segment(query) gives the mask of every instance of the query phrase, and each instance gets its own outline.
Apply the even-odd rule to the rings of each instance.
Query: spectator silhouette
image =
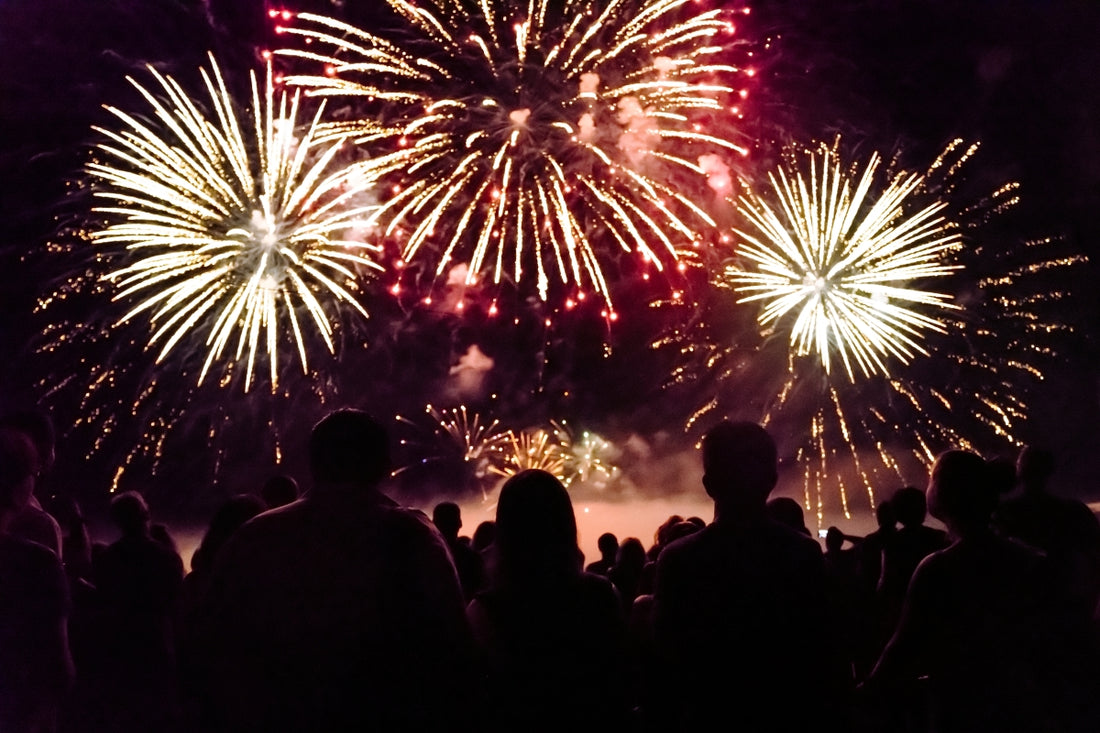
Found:
[[[175,551],[153,536],[149,509],[143,497],[135,492],[126,492],[113,497],[110,507],[111,518],[121,534],[119,539],[105,548],[98,558],[94,568],[104,619],[103,635],[106,649],[98,675],[101,680],[105,707],[116,731],[173,730],[178,723],[172,618],[183,576],[183,562]]]
[[[628,713],[624,671],[624,624],[615,591],[605,578],[582,572],[575,518],[568,494],[558,480],[544,471],[528,470],[511,477],[501,489],[497,510],[497,568],[489,587],[472,601],[467,611],[487,664],[493,727],[500,731],[623,730]]]
[[[484,583],[484,564],[480,554],[468,545],[461,542],[458,534],[462,524],[460,507],[453,502],[441,502],[433,509],[433,522],[442,535],[451,553],[464,594],[464,598],[471,599]]]
[[[863,582],[869,593],[874,593],[877,589],[880,581],[882,569],[882,556],[886,546],[893,542],[897,529],[897,520],[893,503],[888,500],[882,500],[875,508],[875,514],[877,529],[866,536],[860,546],[860,565]]]
[[[615,564],[611,569],[608,576],[618,592],[624,609],[624,613],[628,614],[635,599],[641,591],[640,587],[647,562],[647,554],[643,545],[637,538],[630,537],[623,540],[618,550]],[[655,547],[659,552],[662,546],[658,543]]]
[[[607,577],[612,567],[614,566],[619,547],[619,543],[617,538],[612,532],[601,534],[597,541],[597,547],[601,556],[600,560],[595,561],[587,566],[586,571],[595,574]]]
[[[778,497],[768,501],[766,505],[766,511],[769,518],[794,530],[809,537],[812,536],[806,525],[802,506],[792,498],[786,497]]]
[[[715,502],[715,521],[709,526],[664,548],[658,561],[654,616],[655,637],[663,673],[654,717],[664,730],[691,730],[722,719],[750,731],[806,731],[838,712],[844,672],[833,643],[822,552],[817,542],[768,518],[765,504],[777,481],[777,449],[771,437],[757,424],[723,422],[703,436],[703,486]]]
[[[858,548],[860,582],[856,601],[862,612],[863,625],[857,632],[855,638],[856,646],[854,650],[857,678],[863,679],[868,673],[895,629],[899,600],[895,599],[890,605],[878,593],[883,567],[883,555],[887,546],[893,542],[897,531],[897,523],[893,502],[884,499],[875,506],[875,516],[878,528],[866,536]]]
[[[33,491],[37,458],[32,442],[21,432],[0,426],[0,731],[47,733],[55,730],[62,699],[73,679],[73,667],[67,640],[67,620],[70,610],[70,597],[66,576],[57,555],[39,544],[11,534],[9,528],[30,499]]]
[[[274,509],[296,501],[300,495],[299,487],[296,481],[291,476],[279,474],[272,477],[263,484],[260,491],[260,497],[268,509]]]
[[[34,449],[36,460],[34,472],[36,477],[36,492],[42,490],[41,481],[51,471],[55,458],[55,431],[49,416],[39,411],[24,411],[6,416],[0,425],[23,433],[30,441]],[[37,542],[53,551],[62,559],[62,533],[58,522],[45,511],[36,493],[32,494],[18,515],[11,520],[9,532],[13,535]]]
[[[927,500],[923,490],[909,485],[896,491],[890,501],[895,515],[901,526],[884,546],[882,556],[882,571],[877,593],[882,625],[890,629],[895,627],[905,593],[913,573],[923,558],[947,545],[947,535],[944,531],[923,525],[927,514]]]
[[[300,500],[257,516],[238,530],[219,552],[206,598],[200,609],[197,654],[221,731],[264,733],[361,730],[428,731],[448,729],[468,716],[471,646],[458,579],[444,540],[423,513],[398,506],[380,490],[390,471],[388,439],[383,427],[362,411],[346,409],[332,413],[315,425],[308,443],[313,486]]]
[[[948,451],[936,459],[930,476],[928,499],[933,514],[947,525],[955,542],[920,562],[906,594],[900,622],[866,684],[872,691],[913,683],[921,674],[929,676],[933,730],[944,733],[980,731],[1049,731],[1046,711],[1050,712],[1035,678],[1035,653],[1049,621],[1041,606],[1040,555],[1029,548],[998,537],[988,528],[997,497],[987,465],[978,455],[963,451]]]
[[[193,643],[200,603],[207,591],[215,561],[222,547],[243,524],[265,510],[266,506],[262,498],[247,494],[230,497],[215,512],[200,543],[191,558],[191,571],[184,579],[177,608],[175,634],[179,651],[180,683],[187,714],[190,718],[191,730],[207,730],[212,724],[210,718],[211,713],[203,700],[200,676],[201,671],[193,657]]]
[[[996,512],[996,525],[1003,534],[1017,539],[1046,553],[1059,584],[1071,592],[1063,621],[1079,628],[1089,623],[1100,599],[1100,523],[1084,503],[1077,500],[1053,496],[1046,487],[1055,469],[1054,456],[1050,451],[1035,447],[1024,447],[1017,460],[1017,473],[1023,492],[1003,502]]]

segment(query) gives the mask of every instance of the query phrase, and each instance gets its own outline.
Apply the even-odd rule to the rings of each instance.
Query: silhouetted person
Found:
[[[126,492],[113,497],[110,507],[111,518],[122,536],[104,549],[94,566],[96,582],[103,608],[105,646],[107,651],[99,675],[102,680],[107,713],[116,731],[171,730],[178,722],[172,617],[183,576],[183,562],[175,551],[153,536],[149,509],[143,497],[135,492]]]
[[[208,694],[224,731],[282,732],[376,730],[442,730],[467,717],[469,675],[470,641],[458,579],[444,540],[423,513],[398,506],[380,490],[391,469],[385,429],[364,412],[348,409],[332,413],[315,425],[308,443],[313,487],[298,501],[259,515],[241,527],[221,549],[199,618],[201,647],[196,650],[209,685]]]
[[[1017,472],[1022,489],[1021,495],[1004,500],[996,513],[996,525],[1000,532],[1045,552],[1061,586],[1071,591],[1064,621],[1079,626],[1089,623],[1100,599],[1100,522],[1082,501],[1054,496],[1046,488],[1055,468],[1054,456],[1049,450],[1026,446],[1020,453],[1017,463]]]
[[[575,518],[568,494],[557,479],[544,471],[526,470],[509,479],[501,489],[497,510],[497,568],[488,590],[479,594],[466,610],[485,656],[493,727],[499,731],[624,730],[628,712],[624,673],[624,625],[615,591],[605,578],[582,572]]]
[[[200,604],[208,589],[215,561],[222,548],[239,528],[266,509],[265,502],[259,497],[242,493],[227,499],[214,514],[198,547],[191,557],[191,571],[184,579],[175,615],[175,637],[177,642],[181,687],[191,730],[199,731],[209,729],[211,712],[206,706],[202,693],[201,662],[194,658],[194,640],[196,632],[196,617],[199,612]]]
[[[49,473],[55,461],[55,431],[49,416],[39,411],[26,411],[14,413],[5,417],[0,424],[23,433],[32,443],[36,458],[35,466],[36,488],[41,491],[41,479]],[[54,551],[58,557],[62,558],[62,533],[58,522],[44,509],[37,495],[33,494],[17,516],[12,519],[9,530],[11,534],[37,542]]]
[[[462,524],[460,507],[453,502],[442,502],[433,509],[433,522],[442,535],[448,546],[458,574],[465,598],[472,599],[475,593],[482,587],[484,580],[484,564],[479,553],[460,541],[459,534]]]
[[[629,614],[634,600],[640,593],[640,587],[647,562],[647,555],[644,547],[638,538],[629,537],[623,540],[618,550],[615,564],[609,572],[608,576],[619,594],[625,614]],[[654,545],[659,552],[661,545]]]
[[[615,562],[619,547],[619,542],[616,536],[612,533],[602,533],[597,541],[597,547],[601,555],[600,559],[589,564],[586,568],[586,572],[588,572],[607,577]]]
[[[33,444],[25,435],[9,428],[0,427],[0,730],[24,733],[48,733],[56,729],[57,717],[63,696],[73,679],[73,667],[67,640],[67,619],[70,609],[68,582],[58,556],[40,544],[13,535],[8,531],[13,519],[18,516],[32,495],[37,461]]]
[[[897,528],[897,522],[894,506],[889,500],[882,500],[875,508],[875,514],[877,525],[877,529],[866,536],[860,546],[860,557],[861,575],[868,592],[873,593],[877,588],[880,582],[882,567],[882,555],[885,547],[893,542]]]
[[[709,526],[664,548],[658,561],[655,601],[655,635],[663,669],[657,712],[658,721],[674,730],[688,730],[721,720],[747,731],[807,731],[834,715],[842,692],[844,671],[834,646],[822,553],[817,542],[768,518],[764,506],[777,481],[777,454],[774,440],[757,424],[725,422],[710,430],[703,438],[703,486],[715,502],[715,521]]]
[[[927,514],[927,501],[923,490],[910,486],[896,490],[890,501],[895,515],[901,526],[884,546],[882,556],[882,569],[877,595],[882,624],[892,629],[896,624],[902,601],[911,577],[917,566],[923,558],[947,545],[947,536],[943,531],[923,525]]]
[[[267,480],[260,489],[260,497],[269,509],[277,508],[291,503],[299,499],[300,493],[298,484],[293,477],[286,475],[276,475]]]
[[[768,501],[766,505],[766,512],[771,519],[809,537],[812,536],[806,525],[802,506],[792,498],[786,497],[778,497]]]
[[[897,525],[893,502],[884,499],[875,506],[875,515],[878,528],[864,537],[858,548],[860,582],[857,601],[862,612],[863,625],[856,633],[854,654],[858,678],[864,678],[881,653],[883,647],[894,631],[900,600],[895,599],[888,603],[878,592],[882,574],[884,550],[895,540]]]
[[[685,519],[679,515],[670,515],[658,528],[655,533],[654,539],[654,543],[646,552],[647,559],[655,562],[661,550],[668,540],[668,533],[671,528]]]
[[[995,536],[988,524],[998,497],[987,466],[979,456],[965,451],[947,451],[934,462],[927,497],[933,515],[946,523],[955,542],[920,562],[906,594],[900,622],[866,685],[872,690],[888,690],[927,674],[930,686],[933,730],[941,733],[984,731],[1034,731],[1056,729],[1047,727],[1049,707],[1035,678],[1035,655],[1049,619],[1044,615],[1039,577],[1041,557],[1031,549]]]

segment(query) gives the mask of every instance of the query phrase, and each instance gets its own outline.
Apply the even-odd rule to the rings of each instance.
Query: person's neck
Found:
[[[756,505],[728,504],[716,501],[714,519],[715,523],[728,524],[751,524],[763,521],[766,517],[765,504]]]

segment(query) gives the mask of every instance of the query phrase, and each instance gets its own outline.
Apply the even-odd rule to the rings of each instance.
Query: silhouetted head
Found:
[[[667,543],[667,535],[670,529],[677,524],[684,521],[682,516],[673,514],[669,516],[657,529],[654,536],[656,547],[660,547]]]
[[[645,549],[640,540],[636,538],[630,537],[623,540],[618,550],[616,558],[616,566],[620,568],[626,568],[640,572],[646,562],[647,558]]]
[[[809,531],[805,524],[803,508],[796,500],[788,497],[778,497],[767,501],[765,508],[766,513],[772,520],[798,532],[809,535]]]
[[[191,565],[194,570],[209,570],[219,550],[240,527],[253,517],[264,511],[267,505],[259,498],[245,493],[230,498],[224,502],[214,514],[198,548],[193,555]]]
[[[436,505],[434,509],[432,518],[433,522],[443,536],[449,539],[456,539],[462,524],[460,507],[455,502],[443,502]]]
[[[1009,494],[1016,486],[1016,462],[1006,457],[996,457],[986,462],[988,475],[992,487],[998,495]]]
[[[695,523],[685,520],[674,525],[667,534],[667,540],[666,545],[700,531],[701,527]]]
[[[297,500],[300,494],[299,487],[295,479],[287,475],[275,475],[267,480],[261,488],[260,496],[267,508],[275,508],[289,504]]]
[[[6,415],[1,424],[23,432],[30,439],[37,456],[36,475],[43,475],[52,468],[55,458],[55,444],[56,434],[52,420],[47,413],[39,410],[25,410]]]
[[[845,540],[845,535],[839,528],[832,526],[827,529],[825,541],[826,550],[830,552],[837,552],[841,550]]]
[[[494,543],[496,534],[496,526],[494,521],[490,520],[485,520],[478,524],[472,536],[471,547],[476,551],[480,552],[486,549]]]
[[[880,529],[891,530],[895,528],[897,521],[896,511],[893,503],[888,500],[883,500],[878,503],[875,509],[875,515],[877,524]]]
[[[110,513],[112,520],[121,532],[126,536],[143,535],[149,533],[150,515],[148,505],[140,493],[129,491],[117,495],[112,500],[110,506]]]
[[[1017,475],[1025,490],[1029,492],[1043,492],[1047,483],[1055,468],[1055,460],[1053,452],[1046,449],[1034,446],[1026,446],[1021,451],[1017,460]]]
[[[28,502],[33,492],[35,471],[37,463],[36,453],[32,442],[26,434],[13,428],[0,427],[0,516],[18,513]]]
[[[618,549],[619,545],[617,537],[612,533],[604,533],[597,539],[597,546],[601,554],[602,560],[610,562],[614,562]]]
[[[933,516],[947,524],[957,535],[962,536],[987,527],[997,503],[997,491],[991,479],[987,463],[979,456],[969,451],[953,450],[942,454],[936,459],[931,472],[928,493],[929,507]]]
[[[908,486],[897,490],[890,500],[897,520],[905,527],[916,527],[922,525],[927,515],[927,500],[924,492],[918,488],[912,486]]]
[[[501,569],[507,578],[517,581],[546,579],[554,580],[580,572],[582,556],[577,545],[577,526],[570,498],[561,482],[551,474],[542,470],[533,469],[520,472],[507,480],[500,491],[496,516],[496,547]]]
[[[763,510],[767,497],[778,481],[778,460],[775,442],[763,428],[755,423],[726,421],[713,428],[703,437],[702,446],[704,475],[703,482],[707,492],[715,501],[719,508],[727,507],[736,511]]]
[[[334,487],[376,488],[388,475],[391,467],[387,434],[384,428],[367,413],[353,409],[344,409],[332,413],[320,421],[313,429],[309,442],[310,469],[316,485],[323,490]]]

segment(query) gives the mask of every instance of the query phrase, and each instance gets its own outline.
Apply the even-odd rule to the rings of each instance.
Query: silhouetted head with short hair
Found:
[[[888,500],[884,500],[879,502],[875,508],[875,514],[877,525],[880,529],[889,531],[895,529],[897,522],[897,518],[894,504]]]
[[[601,554],[601,559],[607,562],[613,563],[617,554],[619,545],[617,537],[612,533],[608,532],[600,535],[597,541],[597,547]]]
[[[150,526],[150,514],[148,506],[141,494],[133,491],[127,491],[119,494],[113,498],[110,504],[110,513],[112,520],[124,536],[138,536],[148,534]]]
[[[827,530],[825,540],[825,545],[828,552],[832,553],[839,552],[842,548],[846,538],[843,532],[837,526],[830,526]]]
[[[731,510],[734,514],[763,512],[767,498],[778,481],[778,457],[774,439],[759,425],[754,423],[725,421],[707,432],[702,441],[703,467],[704,471],[703,482],[707,492],[715,501],[717,511]]]
[[[316,489],[320,488],[322,493],[335,488],[376,488],[389,474],[391,467],[387,434],[383,426],[367,413],[357,409],[342,409],[329,414],[314,426],[309,442],[310,467]]]
[[[455,502],[441,502],[434,507],[432,518],[433,523],[444,537],[449,540],[453,541],[457,539],[458,533],[462,526],[461,513],[460,507]]]
[[[582,558],[577,542],[577,526],[570,498],[561,482],[551,474],[541,470],[531,469],[520,472],[507,480],[500,491],[496,516],[496,546],[501,570],[509,581],[518,582],[529,580],[558,580],[580,573]]]
[[[894,514],[903,527],[916,527],[922,525],[927,515],[927,503],[925,492],[916,487],[906,486],[896,491],[890,501],[893,507]]]
[[[932,515],[950,527],[956,535],[962,537],[987,528],[998,500],[996,487],[991,479],[987,463],[978,455],[968,451],[952,450],[938,456],[931,471],[928,493],[928,502]]]
[[[765,509],[769,518],[800,533],[810,536],[810,533],[805,523],[803,508],[797,501],[789,497],[778,497],[767,501]]]
[[[36,453],[32,442],[26,434],[13,428],[0,427],[0,515],[18,513],[28,502],[33,491],[35,470],[37,463]]]
[[[1055,469],[1055,460],[1053,452],[1044,448],[1033,446],[1026,446],[1021,451],[1017,459],[1016,472],[1025,492],[1034,493],[1044,492],[1048,481]]]
[[[281,474],[269,478],[261,488],[260,496],[267,508],[275,508],[289,504],[299,499],[300,492],[298,484],[293,477]]]

